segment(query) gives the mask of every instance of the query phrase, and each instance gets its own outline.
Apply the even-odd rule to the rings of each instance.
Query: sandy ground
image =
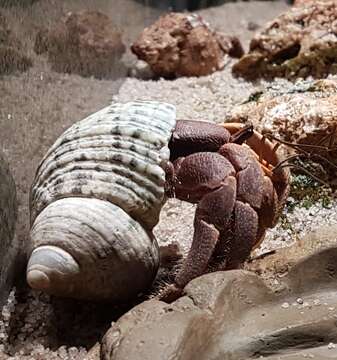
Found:
[[[2,149],[9,161],[17,184],[19,205],[18,236],[23,247],[27,240],[28,226],[28,200],[29,190],[38,162],[49,147],[64,130],[78,120],[108,104],[113,97],[119,100],[129,100],[140,96],[139,90],[144,95],[160,98],[169,90],[178,107],[179,116],[191,118],[206,118],[219,120],[226,108],[240,102],[256,85],[248,84],[232,78],[229,65],[224,71],[211,76],[198,79],[183,79],[175,81],[140,82],[134,87],[136,80],[129,79],[124,84],[118,96],[118,91],[124,79],[110,80],[99,80],[72,75],[59,74],[51,71],[43,56],[36,56],[32,50],[34,36],[39,26],[53,24],[65,11],[87,8],[93,8],[101,10],[112,17],[116,23],[124,32],[124,40],[128,45],[143,27],[153,21],[159,14],[158,10],[145,7],[131,0],[68,1],[62,0],[42,0],[25,9],[14,8],[3,10],[13,28],[23,42],[29,55],[34,59],[34,66],[27,73],[0,78],[0,141]],[[0,359],[7,359],[10,355],[17,359],[84,359],[86,352],[100,337],[109,326],[110,322],[121,314],[110,306],[104,306],[52,299],[45,295],[28,291],[24,289],[12,294],[0,322]],[[218,30],[238,35],[246,47],[253,33],[249,28],[266,22],[288,7],[284,2],[252,2],[229,3],[218,8],[202,10],[201,14]],[[163,226],[158,228],[158,236],[163,242],[172,235],[173,229],[177,230],[176,221],[182,214],[180,204],[169,203],[164,216]],[[191,223],[192,208],[187,208],[185,221]],[[184,235],[183,231],[180,236],[175,234],[173,239],[179,241]],[[185,101],[193,105],[184,108]],[[121,75],[125,75],[125,69],[121,69]],[[216,92],[217,87],[223,89]]]

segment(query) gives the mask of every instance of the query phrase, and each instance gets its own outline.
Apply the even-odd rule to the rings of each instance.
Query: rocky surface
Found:
[[[8,164],[0,152],[0,307],[2,307],[7,297],[10,288],[19,269],[19,250],[17,240],[15,236],[15,229],[17,214],[17,208],[16,189],[13,177],[10,172]]]
[[[325,77],[329,74],[337,73],[336,55],[337,51],[337,3],[333,1],[313,1],[301,6],[295,6],[285,13],[265,25],[251,40],[249,52],[240,59],[233,67],[233,74],[249,79],[282,77],[290,79],[300,77],[304,78],[308,76],[319,78]]]
[[[0,12],[0,75],[9,74],[16,72],[20,72],[25,71],[32,66],[32,61],[23,51],[21,42],[15,35],[9,26],[5,16]]]
[[[122,41],[121,34],[116,28],[108,16],[98,11],[83,10],[79,12],[70,12],[65,16],[53,27],[48,30],[42,29],[37,33],[35,43],[34,50],[39,54],[47,52],[49,61],[55,71],[69,73],[75,73],[85,76],[94,76],[98,78],[116,76],[119,72],[116,70],[123,65],[117,64],[125,51],[125,46]]]
[[[299,81],[293,85],[279,86],[270,86],[263,92],[258,92],[251,94],[247,101],[242,105],[234,107],[229,113],[226,120],[237,122],[252,123],[256,129],[265,134],[271,134],[284,141],[308,145],[313,146],[301,148],[312,153],[311,159],[317,161],[332,174],[332,181],[334,180],[337,169],[329,164],[326,160],[337,165],[336,157],[337,153],[336,146],[337,135],[336,131],[337,127],[337,114],[336,110],[337,98],[337,77],[330,77],[329,79],[317,80]],[[286,147],[287,152],[294,154],[296,150],[290,147]],[[317,158],[318,154],[323,158]],[[316,148],[319,144],[320,148]]]
[[[300,6],[304,5],[304,6],[311,2],[317,1],[315,0],[295,0],[293,3],[294,6]],[[319,0],[322,1],[331,1],[329,0]]]
[[[236,57],[240,57],[243,53],[243,48],[238,38],[217,33],[210,29],[209,25],[204,21],[200,15],[194,14],[171,13],[161,17],[152,25],[144,30],[139,37],[133,44],[131,48],[133,52],[140,59],[148,63],[156,76],[161,77],[172,78],[182,76],[201,76],[210,74],[217,70],[222,69],[225,64],[225,55]]]
[[[336,278],[337,269],[335,259],[337,253],[335,228],[330,232],[329,239],[333,246],[297,261],[283,276],[279,277],[277,286],[271,287],[266,286],[262,279],[252,273],[239,270],[205,275],[194,280],[185,288],[186,295],[170,305],[156,300],[151,300],[138,305],[118,320],[103,338],[101,357],[106,360],[125,359],[208,359],[253,359],[261,357],[265,359],[300,359],[308,357],[327,359],[337,356],[337,333],[335,325],[337,313]]]

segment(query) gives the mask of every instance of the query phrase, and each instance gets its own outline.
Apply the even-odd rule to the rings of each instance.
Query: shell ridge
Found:
[[[157,178],[153,179],[142,176],[144,173],[131,172],[129,168],[122,164],[106,164],[106,162],[86,162],[81,164],[81,166],[75,165],[71,163],[60,169],[55,169],[51,175],[45,179],[41,179],[40,183],[36,187],[35,192],[39,193],[48,187],[48,186],[57,184],[63,176],[73,174],[74,178],[78,174],[84,176],[88,171],[92,172],[92,178],[103,176],[107,177],[112,176],[111,172],[116,172],[117,175],[127,178],[137,186],[143,186],[149,191],[155,194],[162,193],[162,189],[163,181],[158,180]]]

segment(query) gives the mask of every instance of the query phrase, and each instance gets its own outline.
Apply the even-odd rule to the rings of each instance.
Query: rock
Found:
[[[316,154],[320,154],[337,165],[337,151],[330,151],[335,144],[337,124],[337,77],[330,77],[329,79],[315,80],[301,80],[294,84],[289,84],[282,89],[273,85],[267,88],[265,92],[259,92],[251,95],[247,102],[241,105],[234,107],[226,116],[226,121],[233,122],[247,122],[252,123],[257,130],[264,134],[269,133],[287,142],[314,145],[319,145],[331,148],[329,153],[325,150],[320,150],[312,148],[306,148]],[[316,158],[325,168],[327,163]],[[287,148],[290,155],[292,153],[291,148]],[[337,172],[337,168],[332,170],[335,175]]]
[[[303,6],[303,5],[305,6],[309,4],[309,3],[313,3],[314,1],[318,1],[316,0],[295,0],[293,3],[294,6]],[[321,1],[330,1],[328,0],[318,0]]]
[[[84,10],[79,12],[70,12],[54,27],[49,30],[46,37],[41,31],[37,33],[34,49],[38,53],[48,52],[48,61],[51,63],[52,69],[58,72],[75,73],[85,76],[93,76],[99,78],[114,76],[118,76],[122,68],[120,60],[126,48],[122,42],[121,34],[114,26],[108,16],[97,11],[90,11]]]
[[[304,78],[310,76],[317,78],[325,77],[329,74],[337,74],[337,1],[312,1],[303,6],[295,6],[266,25],[260,32],[255,35],[250,44],[250,51],[239,60],[233,67],[233,74],[252,80],[262,77],[268,78],[283,77],[290,79],[300,77]]]
[[[195,359],[202,360],[229,359],[242,360],[262,358],[267,359],[298,360],[313,356],[318,359],[329,359],[337,357],[337,331],[335,326],[337,314],[337,265],[335,260],[337,255],[336,236],[334,234],[335,246],[317,252],[296,262],[287,275],[279,279],[282,284],[276,293],[255,274],[241,270],[214,273],[202,276],[192,281],[185,289],[186,295],[169,305],[156,300],[149,300],[137,306],[123,316],[112,326],[103,339],[100,356],[105,360],[136,360]]]
[[[236,38],[218,34],[211,30],[209,26],[199,15],[178,13],[171,13],[159,18],[159,20],[149,27],[145,28],[139,37],[134,43],[131,48],[134,54],[140,59],[148,63],[156,76],[170,78],[182,76],[201,76],[210,74],[224,67],[225,63],[225,55],[234,56],[242,56],[243,50],[240,41]]]
[[[129,70],[129,76],[132,77],[144,80],[149,80],[153,78],[154,76],[154,74],[149,65],[145,61],[139,60],[138,59]]]
[[[0,310],[6,299],[15,276],[15,266],[17,263],[19,251],[15,235],[15,226],[17,214],[16,189],[14,181],[12,177],[7,163],[0,153]]]
[[[277,249],[275,252],[269,255],[246,263],[245,268],[247,270],[253,271],[259,274],[267,281],[270,286],[274,286],[274,280],[288,272],[299,260],[329,248],[337,247],[337,225],[330,226],[322,226],[305,235],[297,241],[291,246]]]
[[[25,71],[32,66],[32,62],[30,58],[25,55],[22,51],[22,46],[21,42],[17,39],[9,28],[5,17],[0,13],[0,75],[9,74],[18,71]]]

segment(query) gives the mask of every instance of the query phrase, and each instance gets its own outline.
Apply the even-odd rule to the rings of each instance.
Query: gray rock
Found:
[[[15,266],[19,249],[16,242],[15,233],[15,225],[17,213],[16,190],[14,181],[10,173],[8,164],[0,153],[0,307],[2,306],[15,275]]]
[[[336,326],[337,310],[337,265],[335,260],[337,256],[337,246],[320,251],[297,262],[285,277],[279,278],[282,283],[277,292],[268,287],[263,280],[253,273],[241,270],[213,273],[195,279],[185,289],[186,295],[170,305],[156,300],[151,300],[137,306],[118,320],[104,337],[100,357],[105,360],[168,359],[233,360],[262,358],[267,359],[302,359],[306,357],[324,359],[337,358],[337,330]]]

